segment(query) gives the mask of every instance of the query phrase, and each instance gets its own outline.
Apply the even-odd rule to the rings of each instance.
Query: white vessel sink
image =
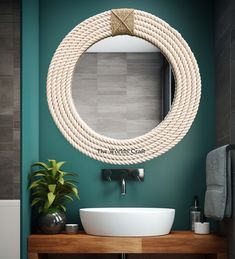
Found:
[[[80,215],[82,223],[84,229],[87,234],[105,236],[152,236],[165,235],[169,233],[173,224],[175,213],[175,209],[161,208],[85,208],[80,210]]]

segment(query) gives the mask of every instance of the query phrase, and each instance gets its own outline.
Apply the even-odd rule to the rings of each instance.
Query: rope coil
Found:
[[[158,156],[166,152],[178,143],[185,135],[188,131],[196,115],[200,101],[201,89],[201,84],[198,66],[195,58],[188,45],[179,33],[168,24],[159,18],[143,11],[127,9],[117,9],[96,15],[86,20],[74,28],[63,40],[58,47],[53,57],[48,71],[47,84],[47,97],[50,112],[57,126],[65,137],[74,147],[90,157],[106,163],[117,164],[131,164],[140,163]],[[111,36],[119,34],[125,30],[125,34],[130,34],[129,28],[133,28],[133,35],[144,39],[150,42],[159,48],[173,68],[176,85],[175,94],[171,110],[160,124],[155,128],[149,132],[136,138],[131,139],[119,140],[103,136],[95,132],[82,120],[77,111],[73,102],[71,88],[73,73],[77,62],[80,57],[91,45],[100,40]],[[111,150],[122,150],[140,150],[144,149],[145,152],[139,152],[115,153],[109,151]],[[126,24],[126,20],[131,18],[133,16],[133,26]],[[120,21],[114,29],[114,16]]]

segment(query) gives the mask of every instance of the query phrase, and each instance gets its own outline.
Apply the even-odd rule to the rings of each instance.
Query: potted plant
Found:
[[[64,227],[66,220],[65,211],[66,213],[66,201],[73,201],[73,197],[79,199],[77,184],[75,178],[78,174],[62,171],[62,166],[67,162],[58,162],[55,160],[48,160],[48,164],[41,162],[37,162],[33,164],[30,176],[30,183],[29,188],[31,191],[31,206],[37,206],[39,215],[38,216],[38,225],[41,231],[52,234],[59,233]]]

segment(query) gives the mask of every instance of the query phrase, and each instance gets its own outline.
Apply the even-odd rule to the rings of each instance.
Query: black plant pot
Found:
[[[39,214],[38,219],[38,226],[40,230],[44,233],[49,234],[55,234],[59,233],[64,229],[66,221],[66,216],[63,212],[59,211],[50,211],[48,212]]]

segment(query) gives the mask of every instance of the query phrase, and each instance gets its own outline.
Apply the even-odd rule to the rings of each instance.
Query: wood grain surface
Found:
[[[207,254],[209,258],[226,258],[227,242],[225,238],[210,234],[211,235],[196,235],[189,231],[177,231],[165,236],[143,237],[105,237],[88,235],[84,233],[80,233],[76,235],[59,234],[57,235],[45,235],[37,234],[29,236],[28,241],[28,246],[30,258],[37,258],[34,254],[48,254],[52,253],[65,254],[78,254],[76,253],[90,254],[94,253],[99,254],[116,254],[120,253],[133,254],[142,254],[140,253],[149,254]]]

